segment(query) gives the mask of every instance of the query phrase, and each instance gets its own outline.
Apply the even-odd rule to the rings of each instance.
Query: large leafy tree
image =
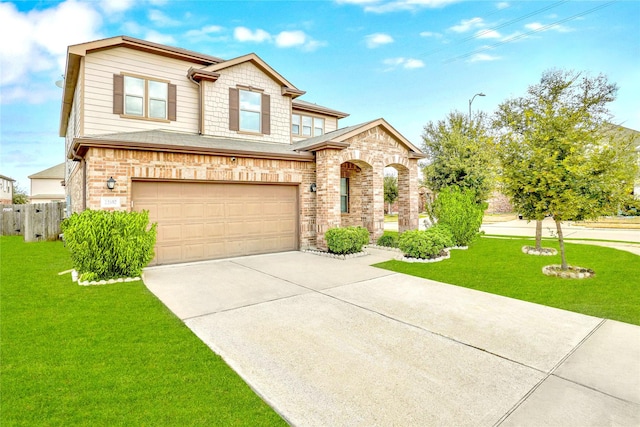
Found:
[[[14,186],[12,203],[15,204],[25,204],[29,203],[29,197],[27,194],[26,190],[25,190],[16,182]]]
[[[529,87],[525,96],[505,101],[499,107],[494,124],[499,131],[501,168],[501,176],[504,190],[512,197],[513,204],[526,218],[539,220],[550,214],[555,221],[560,246],[563,270],[568,268],[561,225],[562,221],[595,218],[601,215],[615,212],[618,206],[631,192],[631,184],[636,173],[634,149],[631,139],[623,136],[610,122],[612,121],[606,105],[616,98],[617,87],[603,75],[593,77],[572,71],[550,70],[543,74],[538,84]]]
[[[389,208],[387,213],[391,213],[391,207],[393,203],[397,200],[398,196],[398,187],[397,176],[390,174],[386,174],[384,177],[384,199],[386,203],[388,203]]]
[[[445,119],[429,123],[424,127],[423,136],[423,150],[428,156],[429,161],[423,169],[424,181],[425,185],[437,194],[442,188],[453,186],[474,191],[479,202],[487,200],[493,185],[493,141],[488,132],[484,115],[478,115],[473,119],[457,110],[449,114]]]

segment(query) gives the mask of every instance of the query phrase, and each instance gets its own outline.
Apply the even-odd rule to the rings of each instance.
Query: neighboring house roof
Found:
[[[423,158],[427,156],[419,149],[404,137],[385,120],[381,118],[375,120],[343,128],[327,133],[323,135],[307,139],[293,144],[295,150],[313,151],[331,146],[338,148],[346,148],[348,144],[346,140],[367,130],[372,129],[378,126],[382,127],[385,131],[392,135],[395,139],[406,147],[414,158]]]
[[[258,158],[281,159],[291,159],[312,161],[314,157],[312,153],[295,151],[293,145],[287,144],[207,136],[195,134],[158,130],[121,133],[92,137],[78,138],[74,140],[73,152],[82,157],[89,147],[102,147],[117,148],[121,145],[123,149],[136,150],[146,150],[203,154],[233,156],[249,156]]]
[[[29,179],[64,179],[65,173],[65,163],[62,163],[55,166],[49,168],[28,176]]]
[[[0,175],[0,179],[6,180],[11,182],[15,182],[15,180],[9,177],[2,175]]]
[[[349,116],[349,114],[335,110],[309,102],[297,99],[292,101],[292,105],[293,109],[300,110],[324,114],[328,115],[333,116],[339,119]]]

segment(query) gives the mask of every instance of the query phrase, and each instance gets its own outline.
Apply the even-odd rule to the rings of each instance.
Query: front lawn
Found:
[[[640,325],[640,257],[629,252],[598,246],[566,243],[568,264],[594,269],[597,277],[589,279],[564,279],[546,276],[541,273],[542,266],[560,263],[560,255],[543,257],[523,254],[520,247],[534,244],[532,239],[499,239],[486,237],[478,239],[468,250],[452,250],[450,259],[432,264],[408,263],[393,260],[375,265],[381,268],[478,290],[599,317]],[[557,242],[544,240],[543,246],[558,248]]]
[[[0,425],[4,427],[19,425],[29,426],[44,425],[148,426],[229,425],[245,426],[287,424],[266,404],[217,356],[139,282],[83,287],[71,282],[70,275],[56,274],[72,267],[67,252],[61,242],[23,243],[21,237],[0,237]]]

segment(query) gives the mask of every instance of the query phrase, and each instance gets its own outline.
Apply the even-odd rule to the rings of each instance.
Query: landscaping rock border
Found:
[[[386,246],[382,246],[375,244],[370,244],[365,246],[368,248],[383,250],[397,252],[403,252],[398,248]]]
[[[336,259],[344,260],[349,259],[356,258],[369,255],[369,253],[365,251],[360,252],[351,254],[335,254],[325,251],[317,249],[304,249],[300,252],[308,253],[320,256]]]
[[[542,267],[542,273],[548,276],[553,276],[562,278],[566,278],[581,279],[590,278],[595,276],[595,272],[593,270],[586,268],[574,266],[569,266],[567,270],[562,270],[562,265],[550,265]]]
[[[431,259],[426,259],[406,257],[403,255],[394,259],[405,262],[412,263],[430,263],[439,262],[450,258],[450,253],[448,249],[443,250],[446,254],[446,255],[438,257]]]
[[[532,255],[547,256],[552,256],[557,255],[558,251],[556,249],[552,248],[541,248],[541,250],[537,250],[534,246],[529,246],[527,245],[522,247],[522,252],[526,254]]]
[[[90,286],[111,284],[138,281],[142,280],[142,277],[132,277],[111,279],[107,280],[93,281],[82,281],[78,280],[78,274],[76,270],[71,270],[72,277],[72,281],[77,283],[81,286]]]

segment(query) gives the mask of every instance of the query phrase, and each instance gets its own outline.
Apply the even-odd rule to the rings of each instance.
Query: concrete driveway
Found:
[[[573,313],[374,268],[368,265],[390,258],[391,252],[370,249],[370,256],[346,260],[337,260],[299,252],[291,252],[145,269],[145,282],[150,290],[293,426],[363,426],[492,425],[571,426],[640,425],[640,327]]]

